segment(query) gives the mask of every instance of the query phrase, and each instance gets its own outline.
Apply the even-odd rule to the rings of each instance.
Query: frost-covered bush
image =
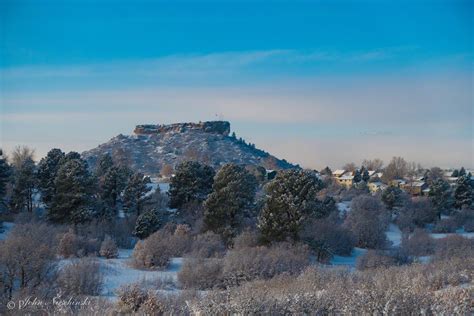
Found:
[[[118,300],[117,304],[121,312],[126,313],[137,312],[142,305],[148,298],[148,293],[137,284],[130,284],[120,287],[117,291]]]
[[[239,235],[234,238],[233,243],[233,248],[236,249],[244,248],[249,247],[256,247],[259,243],[259,236],[257,232],[251,231],[248,230],[243,232]]]
[[[88,238],[75,234],[71,229],[69,231],[59,236],[58,254],[64,258],[75,257],[81,257],[89,255],[94,255],[99,253],[101,242],[97,239]]]
[[[186,225],[166,225],[164,228],[154,233],[144,240],[138,242],[135,246],[133,254],[135,266],[141,268],[165,268],[168,264],[171,257],[180,257],[191,249],[192,240],[189,227]]]
[[[446,259],[450,259],[455,257],[460,258],[470,258],[474,257],[474,240],[457,235],[451,235],[436,241],[435,254],[435,258],[438,260]]]
[[[301,239],[310,246],[316,255],[316,259],[320,262],[326,262],[334,255],[348,256],[350,255],[355,244],[355,239],[352,233],[346,228],[332,221],[325,219],[320,220],[314,220],[309,222],[305,225],[301,235]]]
[[[381,251],[369,250],[364,255],[357,258],[356,266],[358,270],[362,270],[373,269],[383,267],[388,267],[396,265],[396,261],[395,258]]]
[[[309,248],[305,245],[299,244],[280,243],[267,247],[263,246],[257,247],[250,247],[234,249],[227,252],[223,264],[223,277],[227,286],[235,286],[248,281],[256,279],[268,279],[283,273],[292,274],[299,274],[309,263]]]
[[[133,263],[135,267],[140,268],[159,269],[163,269],[167,267],[169,263],[171,256],[172,251],[167,243],[168,240],[166,231],[161,230],[161,231],[156,232],[144,240],[138,242],[135,246],[133,253]]]
[[[64,295],[74,296],[85,295],[95,296],[100,294],[103,283],[103,278],[100,269],[100,264],[95,260],[91,258],[81,258],[72,261],[72,262],[64,266],[60,269],[57,281],[59,287]]]
[[[287,275],[283,275],[267,280],[250,281],[237,287],[232,287],[226,290],[211,290],[202,297],[189,302],[192,310],[204,314],[233,314],[308,315],[430,315],[439,311],[446,315],[462,315],[469,314],[469,309],[472,304],[472,289],[460,285],[469,285],[472,279],[474,259],[433,263],[426,265],[417,265],[372,269],[368,271],[358,271],[350,272],[346,270],[310,267],[297,277]]]
[[[222,259],[216,258],[185,258],[183,265],[178,274],[178,281],[184,289],[196,289],[203,290],[222,287],[222,268],[223,266]]]
[[[118,257],[118,249],[116,244],[114,240],[107,236],[101,244],[100,253],[101,256],[107,258],[107,259],[116,258]]]
[[[221,257],[224,255],[226,248],[222,239],[219,235],[212,232],[208,232],[195,236],[193,241],[191,250],[188,254],[189,257],[198,258],[204,258]]]
[[[188,308],[188,302],[191,300],[197,299],[197,294],[193,292],[183,291],[180,293],[175,293],[167,294],[141,288],[138,284],[134,283],[123,286],[117,291],[118,299],[116,307],[111,314],[121,314],[154,315],[190,315],[192,311]]]
[[[433,227],[432,232],[435,233],[453,233],[455,232],[457,228],[457,224],[455,220],[451,218],[447,218],[449,219],[443,219],[441,220]]]
[[[363,248],[377,249],[384,248],[387,244],[387,240],[385,230],[389,222],[389,213],[386,212],[385,208],[378,198],[369,196],[359,196],[352,201],[351,207],[351,211],[345,221],[344,226],[352,232],[356,242],[356,246]]]
[[[408,234],[402,238],[401,248],[403,252],[410,256],[425,256],[433,254],[435,246],[435,241],[425,230],[421,229],[416,229],[413,233],[409,235]]]

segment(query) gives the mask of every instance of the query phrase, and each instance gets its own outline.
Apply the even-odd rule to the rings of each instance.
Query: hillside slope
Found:
[[[133,135],[119,135],[91,150],[84,152],[83,156],[93,168],[99,156],[107,153],[111,154],[116,161],[127,165],[133,169],[149,175],[158,175],[164,166],[175,167],[178,163],[188,160],[196,160],[215,167],[231,162],[246,165],[259,165],[269,169],[288,169],[296,166],[277,158],[262,150],[258,149],[253,145],[247,144],[242,140],[229,136],[230,128],[230,123],[223,121],[212,121],[214,122],[186,123],[179,123],[167,125],[140,125],[135,128]]]

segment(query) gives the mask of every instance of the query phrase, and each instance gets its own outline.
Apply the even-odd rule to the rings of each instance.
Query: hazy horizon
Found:
[[[363,159],[382,158],[386,164],[393,155],[420,163],[425,167],[474,168],[473,100],[472,1],[421,1],[397,3],[368,1],[317,2],[301,1],[235,2],[161,1],[111,4],[105,1],[66,2],[4,1],[0,4],[0,145],[8,154],[16,145],[26,145],[36,149],[38,159],[53,147],[81,152],[95,147],[120,133],[131,134],[135,125],[227,119],[237,135],[278,157],[310,168],[339,167],[348,162],[360,163]]]

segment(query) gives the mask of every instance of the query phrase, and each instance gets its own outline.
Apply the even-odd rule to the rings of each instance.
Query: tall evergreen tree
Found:
[[[141,239],[145,239],[146,238],[155,232],[159,229],[161,225],[161,221],[157,210],[152,209],[145,212],[138,217],[136,221],[134,232],[133,232],[135,236]]]
[[[37,187],[36,166],[33,159],[33,151],[25,147],[21,148],[17,148],[13,153],[14,171],[13,175],[14,179],[14,186],[11,201],[11,206],[12,210],[17,212],[25,210],[29,212],[33,212],[33,196]]]
[[[113,167],[114,165],[111,155],[107,153],[108,154],[105,154],[100,157],[96,167],[96,176],[100,178],[101,177],[105,175],[109,170],[109,169]]]
[[[64,223],[77,224],[85,222],[91,218],[93,205],[93,192],[94,188],[91,176],[88,171],[87,163],[81,159],[69,159],[59,168],[55,181],[56,191],[51,202],[51,206],[48,211],[48,219],[57,223]]]
[[[384,190],[382,194],[382,200],[388,209],[391,210],[395,207],[397,206],[401,206],[402,200],[402,195],[403,193],[401,189],[397,187],[393,186],[390,186]]]
[[[185,204],[192,201],[196,201],[201,202],[205,200],[212,189],[213,181],[215,173],[213,169],[208,166],[195,161],[187,161],[178,165],[175,169],[175,176],[171,179],[169,192],[168,193],[170,198],[169,205],[172,208],[180,208]]]
[[[204,220],[205,228],[219,234],[227,240],[233,237],[236,233],[246,212],[252,208],[254,200],[257,184],[256,178],[245,168],[241,166],[233,164],[226,164],[216,174],[213,186],[213,190],[204,203]]]
[[[55,185],[55,180],[59,169],[65,158],[65,153],[60,150],[55,148],[50,150],[47,154],[46,157],[42,158],[38,165],[38,185],[41,192],[41,197],[43,202],[49,207],[52,200],[54,196],[56,190]]]
[[[258,225],[264,240],[268,242],[275,241],[281,241],[288,238],[297,239],[301,226],[305,219],[311,217],[318,206],[317,193],[323,186],[321,180],[312,172],[294,169],[279,172],[275,179],[268,183],[265,189],[266,193],[266,198],[265,203],[260,215]]]
[[[448,183],[442,179],[436,179],[430,187],[429,196],[431,200],[433,206],[436,210],[439,218],[441,218],[441,213],[445,210],[450,208],[451,204],[451,189],[449,183]]]
[[[462,177],[462,176],[466,175],[466,171],[464,167],[461,167],[461,168],[458,173],[458,177]]]
[[[459,177],[457,181],[457,185],[454,193],[455,205],[456,208],[461,209],[463,206],[468,207],[472,207],[473,203],[473,190],[471,182],[470,175],[464,175]]]
[[[124,208],[127,213],[134,213],[138,216],[140,215],[143,209],[143,205],[146,199],[146,195],[151,189],[147,184],[151,183],[150,178],[145,176],[141,173],[134,173],[130,178],[127,185],[124,190],[123,199],[123,204]]]
[[[362,179],[361,173],[360,170],[355,170],[354,173],[354,177],[353,179],[354,183],[359,183]]]
[[[6,188],[11,176],[12,172],[10,165],[8,163],[7,158],[3,156],[3,152],[0,148],[0,203],[4,203],[4,200],[6,192]]]
[[[364,182],[368,182],[370,179],[369,173],[367,169],[364,169],[363,173],[362,174],[362,179]]]

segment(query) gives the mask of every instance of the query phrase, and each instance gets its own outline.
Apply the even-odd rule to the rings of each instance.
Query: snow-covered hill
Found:
[[[218,121],[214,122],[192,123],[180,123],[168,125],[140,125],[136,127],[133,135],[119,135],[91,150],[84,152],[83,155],[90,165],[94,166],[98,158],[105,153],[109,153],[117,160],[129,166],[133,169],[149,175],[157,175],[166,166],[175,167],[178,163],[188,160],[196,160],[217,167],[226,163],[230,163],[259,165],[269,169],[283,169],[296,167],[286,161],[277,158],[262,150],[255,148],[255,146],[233,136],[229,136],[230,126],[228,122]]]

